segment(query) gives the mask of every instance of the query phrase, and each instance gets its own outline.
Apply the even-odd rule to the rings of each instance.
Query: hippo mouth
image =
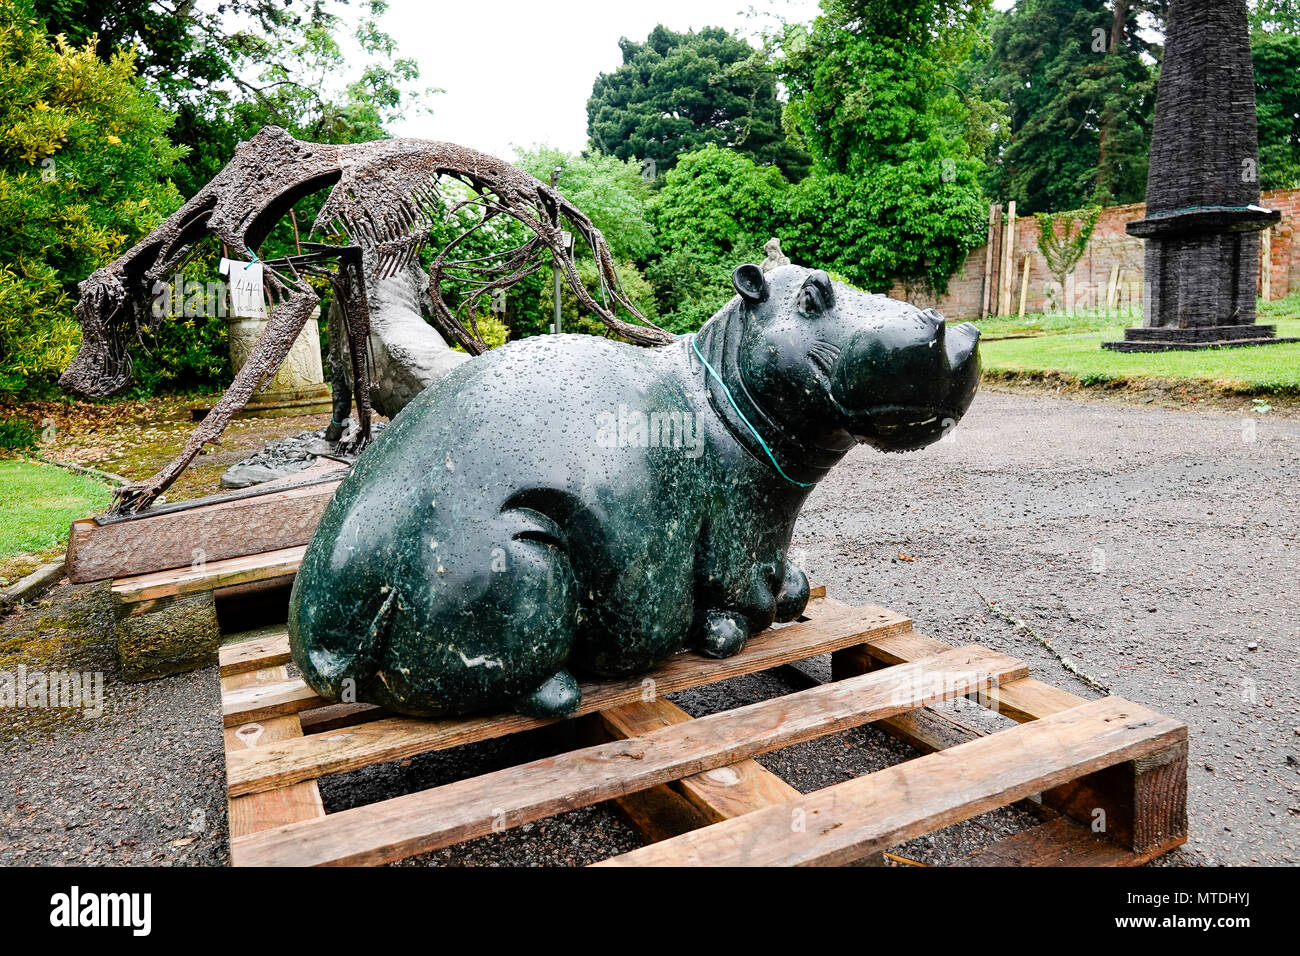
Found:
[[[960,415],[953,409],[932,405],[887,404],[862,410],[851,409],[836,399],[832,378],[834,367],[841,350],[830,343],[818,341],[808,353],[815,377],[824,389],[827,398],[841,416],[847,430],[858,443],[900,450],[913,450],[923,447],[942,435],[955,424]]]
[[[937,406],[915,405],[886,405],[852,415],[849,430],[858,443],[895,451],[917,450],[941,438],[956,425],[961,415],[954,410]]]

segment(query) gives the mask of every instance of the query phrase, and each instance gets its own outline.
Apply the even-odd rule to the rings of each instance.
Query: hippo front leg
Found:
[[[734,610],[712,609],[697,616],[694,628],[692,647],[698,652],[708,657],[723,658],[733,656],[743,648],[749,636],[749,623],[745,614]]]
[[[775,620],[784,623],[793,621],[800,617],[806,608],[810,594],[809,582],[804,572],[787,561],[781,587],[776,596]]]
[[[708,601],[704,602],[693,623],[691,645],[696,651],[709,657],[724,658],[738,653],[751,635],[761,632],[775,621],[784,623],[795,620],[803,613],[809,598],[809,585],[806,577],[800,569],[787,562],[778,586],[773,586],[772,580],[762,568],[756,570],[741,600],[730,606],[710,606]]]

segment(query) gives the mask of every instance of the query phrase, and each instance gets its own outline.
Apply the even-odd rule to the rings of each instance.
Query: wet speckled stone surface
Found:
[[[370,702],[415,715],[443,715],[506,707],[547,715],[568,713],[578,704],[575,676],[617,676],[645,671],[686,643],[717,657],[737,652],[749,634],[798,615],[807,599],[807,578],[787,557],[794,522],[810,489],[859,441],[886,450],[919,449],[948,433],[971,402],[979,375],[974,326],[947,327],[938,314],[831,282],[824,272],[789,265],[765,275],[755,266],[741,266],[733,277],[739,294],[694,337],[652,350],[581,335],[543,336],[507,345],[459,367],[410,403],[343,481],[306,553],[291,599],[289,623],[294,660],[311,687],[329,697]]]

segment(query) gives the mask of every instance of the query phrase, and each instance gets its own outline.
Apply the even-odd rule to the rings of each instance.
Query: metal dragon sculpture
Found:
[[[265,287],[271,306],[267,328],[227,391],[189,437],[179,454],[148,480],[119,489],[112,511],[122,514],[142,511],[156,500],[207,444],[217,441],[227,425],[266,378],[273,375],[321,300],[307,279],[315,274],[328,280],[343,311],[360,431],[355,452],[370,441],[372,379],[367,354],[369,319],[365,281],[391,277],[417,260],[436,220],[472,206],[481,210],[478,220],[435,254],[429,271],[434,323],[450,339],[475,355],[487,350],[475,319],[481,302],[545,266],[550,253],[581,305],[600,318],[612,333],[639,345],[664,345],[674,337],[645,320],[621,289],[608,244],[590,220],[549,185],[495,157],[451,143],[394,138],[344,146],[303,142],[278,127],[267,127],[239,147],[222,171],[162,224],[115,261],[97,270],[80,285],[81,296],[74,310],[83,332],[81,348],[59,380],[63,388],[83,397],[106,397],[124,390],[131,377],[130,345],[149,327],[153,289],[185,266],[208,237],[221,241],[231,256],[251,260],[276,223],[305,195],[330,189],[311,231],[332,236],[336,244],[304,243],[302,253],[264,262]],[[517,246],[487,257],[456,258],[465,239],[500,217],[510,217],[525,226],[531,236]],[[601,288],[599,301],[584,286],[563,236],[567,226],[594,254]],[[444,296],[443,279],[464,283],[466,291],[454,308]],[[440,188],[450,181],[468,186],[468,198],[445,199]],[[619,307],[643,324],[618,318]]]

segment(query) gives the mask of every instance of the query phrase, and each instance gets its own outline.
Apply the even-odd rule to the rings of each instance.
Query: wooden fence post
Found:
[[[1011,310],[1012,283],[1014,282],[1014,248],[1016,221],[1016,203],[1014,199],[1008,203],[1007,210],[1006,225],[1004,229],[1003,248],[1003,265],[1000,278],[1001,291],[999,301],[999,315],[1009,315]]]
[[[993,289],[994,275],[994,253],[1001,216],[1001,204],[990,204],[987,235],[984,273],[980,316],[981,320],[989,316]]]

